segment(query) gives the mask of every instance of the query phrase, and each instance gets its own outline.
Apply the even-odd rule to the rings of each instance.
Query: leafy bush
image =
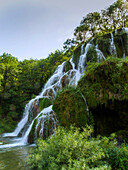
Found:
[[[113,170],[114,169],[123,170],[127,170],[128,168],[128,147],[124,146],[122,147],[114,147],[106,149],[105,153],[109,155],[109,156],[107,160],[111,166]]]
[[[53,170],[51,169],[58,170],[62,169],[64,170],[68,169],[72,170],[76,169],[83,170],[81,169],[88,170],[106,170],[104,169],[109,170],[115,168],[115,169],[119,169],[123,168],[123,170],[127,169],[128,165],[128,152],[127,147],[121,146],[123,147],[117,147],[116,145],[117,143],[115,139],[115,135],[112,134],[109,138],[105,137],[101,137],[93,138],[90,137],[92,133],[92,129],[90,128],[83,129],[83,132],[80,132],[78,128],[71,127],[70,130],[66,130],[63,128],[58,128],[53,136],[46,140],[47,141],[42,140],[38,140],[37,148],[33,150],[35,151],[29,156],[28,162],[31,167],[32,168],[40,170],[40,169],[47,170]]]

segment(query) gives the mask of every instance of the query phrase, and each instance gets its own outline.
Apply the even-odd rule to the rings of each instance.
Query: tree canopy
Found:
[[[82,42],[80,41],[85,41],[89,38],[105,32],[106,33],[111,32],[116,29],[119,29],[123,27],[127,27],[128,25],[128,13],[127,4],[122,0],[118,0],[115,2],[107,8],[103,10],[102,9],[100,13],[98,12],[93,12],[88,14],[84,17],[83,18],[78,27],[76,27],[74,34],[77,41]]]

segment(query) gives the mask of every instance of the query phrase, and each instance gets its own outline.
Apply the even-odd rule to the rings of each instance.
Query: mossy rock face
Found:
[[[100,64],[96,64],[89,68],[87,73],[82,78],[79,82],[78,85],[82,93],[86,99],[89,107],[90,113],[91,111],[94,118],[95,129],[95,133],[98,134],[106,135],[116,131],[128,129],[128,111],[127,107],[128,103],[128,59],[108,58],[108,59]]]
[[[123,58],[124,56],[123,57],[124,53],[126,57],[127,55],[128,57],[128,46],[127,33],[125,31],[121,30],[120,29],[117,33],[116,35],[115,33],[114,40],[115,44],[117,53],[117,55],[119,58]]]
[[[125,56],[128,56],[128,38],[127,38],[128,36],[126,32],[124,31],[126,30],[118,29],[120,30],[116,30],[116,32],[113,32],[114,42],[116,49],[118,59],[119,58],[125,57],[124,56],[125,53]],[[109,34],[111,33],[100,36],[96,38],[94,38],[93,42],[96,42],[93,44],[98,45],[98,47],[103,53],[106,58],[112,55],[110,51],[111,41],[111,34]]]
[[[48,98],[40,98],[39,101],[39,112],[40,112],[45,108],[51,105],[52,103],[52,101]]]
[[[34,100],[33,104],[31,108],[31,112],[29,114],[28,118],[28,122],[32,122],[32,120],[36,117],[39,112],[39,105],[37,101],[38,100]]]
[[[115,99],[120,100],[128,99],[128,59],[123,60],[123,59],[114,58],[110,58],[100,64],[94,64],[97,66],[92,65],[92,69],[90,65],[89,68],[90,66],[89,70],[87,67],[88,72],[82,77],[78,84],[78,88],[79,87],[86,98],[90,107],[95,107],[99,104],[107,104],[107,103],[110,99],[113,100]]]
[[[54,133],[54,131],[58,126],[58,121],[56,117],[56,114],[52,111],[50,114],[44,117],[40,116],[39,120],[38,121],[37,129],[36,131],[37,137],[42,137],[44,139],[48,138],[50,136]],[[42,123],[43,125],[43,130],[42,127]]]
[[[85,102],[81,94],[78,89],[71,87],[69,88],[67,88],[58,93],[56,97],[54,102],[53,103],[53,109],[57,115],[58,120],[61,125],[66,127],[70,127],[71,124],[75,124],[78,127],[85,127],[87,123],[87,119],[86,106]]]
[[[110,50],[110,41],[111,37],[110,34],[106,34],[106,35],[101,36],[97,38],[96,39],[96,45],[98,45],[98,47],[103,53],[105,57],[106,58],[111,55]]]
[[[37,125],[38,121],[39,120],[35,119],[31,129],[30,134],[29,132],[28,142],[31,144],[35,142],[35,129]]]
[[[89,48],[86,56],[86,62],[97,62],[98,59],[97,56],[98,58],[97,53],[95,47],[96,46],[93,46]]]
[[[64,67],[63,71],[66,72],[68,72],[71,68],[72,70],[72,66],[70,62],[68,61],[66,61]]]
[[[79,58],[81,54],[81,45],[80,45],[78,46],[77,47],[74,51],[73,54],[73,61],[75,65],[76,70],[78,68]]]

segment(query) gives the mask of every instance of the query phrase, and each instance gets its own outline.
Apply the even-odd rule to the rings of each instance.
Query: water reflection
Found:
[[[33,146],[31,146],[27,145],[29,146],[24,146],[12,148],[6,148],[0,149],[0,170],[30,170],[29,166],[28,166],[26,161],[27,159],[27,157],[30,152],[30,151]],[[1,137],[0,140],[0,142],[9,143],[7,142],[8,140],[4,138],[4,142]]]

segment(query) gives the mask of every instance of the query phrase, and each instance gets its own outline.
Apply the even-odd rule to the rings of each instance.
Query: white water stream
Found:
[[[111,39],[110,46],[110,50],[111,54],[115,56],[116,58],[117,56],[116,47],[115,46],[113,33],[111,33]]]
[[[81,48],[81,54],[78,65],[78,69],[75,69],[75,65],[72,58],[70,59],[70,63],[72,67],[72,69],[67,72],[62,71],[64,70],[65,62],[58,66],[54,73],[46,83],[40,94],[33,99],[29,101],[30,102],[26,105],[22,120],[19,122],[15,130],[11,133],[7,133],[3,134],[3,137],[17,137],[13,139],[14,143],[2,145],[0,145],[0,148],[6,148],[11,147],[22,146],[28,144],[28,137],[35,119],[39,119],[39,120],[43,117],[49,116],[49,115],[52,110],[52,106],[50,106],[42,110],[33,120],[29,122],[28,119],[31,115],[32,107],[33,109],[35,102],[38,106],[39,100],[40,98],[49,97],[49,92],[52,92],[53,96],[55,97],[57,91],[61,89],[62,87],[62,79],[65,75],[69,81],[69,85],[77,85],[78,82],[81,76],[86,69],[85,67],[86,63],[86,56],[89,49],[92,45],[93,44],[88,43],[85,47],[85,49],[82,48],[84,48],[84,44]],[[102,58],[102,60],[105,60],[105,58],[100,50],[96,47],[97,54],[99,58],[99,62]],[[22,133],[21,132],[23,129],[28,122],[28,125],[30,125],[25,127],[27,127],[24,131],[24,133]],[[43,125],[44,123],[43,121],[41,125],[41,129],[40,133],[42,133],[43,129]],[[22,137],[18,137],[18,135],[21,133],[22,135]],[[41,115],[40,114],[42,114],[40,119],[39,117]],[[40,121],[38,121],[39,124]]]

